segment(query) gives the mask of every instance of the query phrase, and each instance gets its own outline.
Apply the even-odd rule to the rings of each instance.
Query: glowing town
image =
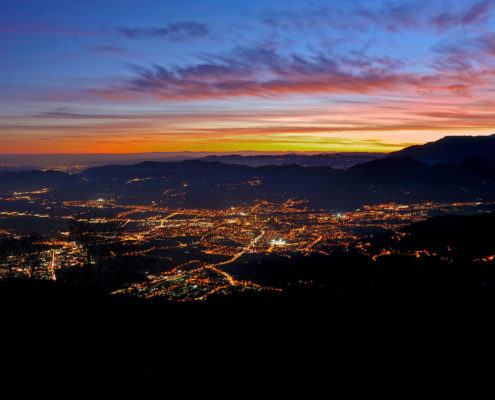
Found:
[[[425,219],[432,215],[475,210],[486,205],[479,202],[460,203],[380,204],[345,212],[309,208],[308,201],[291,199],[279,204],[259,201],[253,205],[222,210],[196,209],[175,209],[153,205],[121,205],[110,199],[59,202],[47,200],[48,189],[29,192],[14,192],[1,197],[3,204],[16,204],[16,210],[0,212],[0,234],[7,237],[20,238],[26,233],[16,229],[15,220],[30,221],[45,228],[43,239],[43,261],[35,268],[28,268],[25,258],[19,257],[12,268],[14,256],[10,256],[8,266],[0,270],[2,276],[34,275],[46,279],[56,279],[68,269],[81,268],[85,262],[85,246],[78,241],[70,227],[84,222],[90,227],[112,223],[112,231],[97,233],[108,243],[119,244],[103,256],[108,260],[117,257],[126,257],[138,260],[144,273],[143,279],[114,289],[112,293],[130,293],[144,297],[162,296],[179,301],[200,300],[213,293],[226,293],[239,290],[281,290],[236,278],[236,267],[254,259],[275,256],[291,258],[296,255],[322,254],[327,255],[338,252],[358,251],[367,254],[367,240],[378,232],[396,230],[405,225]],[[26,204],[25,210],[21,210],[19,204]],[[89,263],[97,263],[94,259],[89,258]]]

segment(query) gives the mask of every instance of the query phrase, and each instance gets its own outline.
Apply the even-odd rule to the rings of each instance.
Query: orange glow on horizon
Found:
[[[4,117],[0,122],[1,153],[17,154],[64,153],[130,153],[153,152],[234,152],[247,151],[270,152],[330,152],[347,151],[392,152],[414,144],[422,144],[449,135],[486,135],[495,133],[495,118],[492,113],[493,103],[487,100],[481,101],[465,95],[438,93],[426,94],[412,91],[399,99],[391,95],[380,98],[371,97],[357,102],[340,103],[338,99],[328,107],[304,104],[300,106],[275,104],[272,108],[265,108],[255,104],[243,112],[223,109],[224,105],[212,111],[207,109],[188,112],[147,112],[135,110],[105,109],[89,112],[56,112],[37,115]],[[158,103],[154,106],[166,109],[169,105]]]
[[[381,152],[386,153],[399,150],[405,147],[415,144],[421,144],[439,139],[448,135],[487,135],[492,134],[493,130],[475,131],[456,130],[435,132],[425,130],[410,132],[372,132],[368,134],[357,132],[334,133],[322,132],[309,133],[305,132],[274,134],[267,138],[255,135],[238,135],[223,137],[219,134],[217,138],[185,137],[169,137],[165,139],[161,139],[160,135],[154,134],[142,140],[130,139],[128,134],[117,139],[112,136],[98,135],[96,139],[90,141],[74,138],[60,139],[55,142],[51,140],[34,140],[28,136],[18,139],[13,143],[3,143],[1,154],[41,154],[72,153],[76,154],[172,152],[209,152],[213,153],[238,152],[258,152],[273,153],[296,152],[321,153],[328,152]]]

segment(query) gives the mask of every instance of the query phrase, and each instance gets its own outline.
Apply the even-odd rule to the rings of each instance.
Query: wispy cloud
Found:
[[[120,53],[124,53],[125,49],[124,48],[120,46],[108,45],[104,45],[100,46],[88,47],[89,50],[100,52],[115,53],[115,54]]]
[[[493,11],[495,6],[495,2],[492,0],[484,0],[479,2],[472,4],[465,8],[457,11],[451,11],[443,12],[430,19],[430,22],[440,30],[442,31],[460,27],[479,26],[485,24]]]
[[[495,33],[486,33],[474,37],[460,38],[452,38],[440,42],[433,46],[433,50],[437,53],[447,55],[461,56],[478,57],[492,56],[495,55]]]
[[[308,56],[294,54],[287,56],[282,55],[273,49],[239,47],[228,53],[204,56],[204,62],[187,66],[173,67],[154,65],[147,67],[132,65],[128,67],[136,77],[125,84],[105,89],[93,89],[90,93],[110,98],[127,98],[134,95],[152,96],[165,100],[185,100],[242,96],[277,97],[293,94],[332,93],[352,92],[357,93],[367,93],[383,89],[390,89],[398,85],[414,82],[414,77],[397,71],[403,63],[391,59],[371,57],[365,54],[351,54],[341,57],[319,53]]]
[[[93,13],[85,20],[82,12],[78,25],[70,21],[59,27],[61,18],[47,18],[44,24],[26,24],[20,19],[5,17],[0,29],[13,44],[2,41],[3,51],[0,68],[9,68],[10,83],[1,85],[5,93],[0,120],[0,139],[24,136],[26,144],[31,134],[43,138],[64,138],[64,146],[76,141],[90,149],[93,141],[110,146],[113,139],[123,149],[132,142],[151,148],[156,145],[180,143],[183,149],[210,143],[214,146],[249,146],[250,140],[266,147],[303,145],[314,149],[339,137],[352,136],[350,143],[375,143],[383,148],[405,142],[400,135],[430,139],[433,132],[485,131],[494,126],[492,94],[495,90],[495,35],[493,31],[495,0],[354,0],[345,2],[314,0],[310,2],[274,2],[236,14],[234,10],[216,15],[192,10],[186,20],[156,19],[158,15],[150,15],[147,24],[129,14],[119,23],[111,9],[95,18]],[[27,34],[30,38],[12,36]]]
[[[156,38],[173,41],[182,41],[193,38],[199,38],[207,36],[210,32],[208,25],[193,21],[182,21],[184,22],[171,23],[162,27],[146,28],[122,27],[115,28],[115,31],[122,36],[131,39]]]
[[[323,26],[339,30],[346,30],[367,31],[373,28],[394,32],[401,32],[407,30],[435,30],[445,32],[472,27],[479,28],[486,25],[495,7],[495,0],[483,0],[476,2],[458,2],[454,5],[450,2],[441,0],[433,2],[425,0],[389,0],[385,1],[365,1],[343,2],[337,5],[314,5],[296,11],[280,9],[262,12],[261,17],[263,22],[268,26],[275,28],[309,30]]]

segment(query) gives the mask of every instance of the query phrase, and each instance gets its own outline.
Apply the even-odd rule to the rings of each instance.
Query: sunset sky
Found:
[[[495,133],[495,0],[469,1],[401,1],[182,0],[25,0],[1,2],[0,14],[0,153],[68,153],[177,151],[394,151],[411,144],[427,142],[448,135]]]

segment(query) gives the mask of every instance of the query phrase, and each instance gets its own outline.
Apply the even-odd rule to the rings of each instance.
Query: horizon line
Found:
[[[292,150],[282,151],[272,151],[250,150],[241,150],[237,151],[233,150],[234,151],[177,151],[143,152],[85,152],[77,153],[73,152],[63,153],[0,153],[0,156],[37,156],[46,155],[130,155],[137,154],[135,155],[144,154],[185,154],[183,153],[201,154],[206,153],[211,154],[234,155],[238,155],[241,153],[251,153],[280,155],[293,154],[332,154],[355,153],[387,154],[391,152],[381,151],[303,151]]]

